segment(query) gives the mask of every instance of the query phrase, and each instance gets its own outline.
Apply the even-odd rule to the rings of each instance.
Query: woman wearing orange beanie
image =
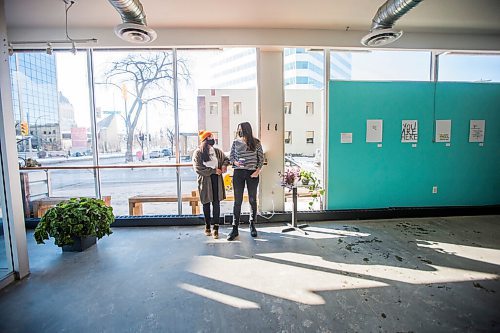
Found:
[[[203,210],[205,223],[205,234],[210,237],[211,233],[211,225],[213,225],[213,236],[216,240],[219,236],[218,232],[220,219],[220,202],[226,198],[222,174],[226,172],[229,161],[223,152],[219,149],[214,147],[215,142],[212,132],[203,130],[199,132],[200,145],[195,151],[193,155],[193,166],[195,171],[198,175],[198,188],[201,202],[203,206]],[[211,218],[210,204],[212,203],[213,213]]]

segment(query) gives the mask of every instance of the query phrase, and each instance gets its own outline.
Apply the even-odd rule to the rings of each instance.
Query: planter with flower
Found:
[[[322,209],[322,197],[326,191],[322,187],[319,180],[312,171],[308,171],[304,169],[296,168],[288,168],[282,173],[278,171],[281,181],[281,185],[289,189],[297,188],[300,184],[308,190],[308,196],[312,198],[312,200],[308,202],[308,207],[311,211],[315,202],[319,201],[320,205],[320,209]]]
[[[297,185],[300,179],[300,169],[296,168],[287,168],[283,173],[279,171],[278,172],[281,182],[281,186],[288,188],[290,190],[295,187],[297,187]]]

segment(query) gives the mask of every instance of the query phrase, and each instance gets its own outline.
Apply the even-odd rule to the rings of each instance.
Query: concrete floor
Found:
[[[247,224],[241,227],[239,241],[212,240],[204,235],[201,227],[116,228],[114,234],[99,241],[97,245],[82,253],[63,253],[54,244],[36,245],[30,231],[28,235],[31,276],[0,291],[0,332],[364,332],[500,332],[500,216],[325,222],[313,224],[307,237],[296,233],[281,234],[281,225],[258,225],[259,237],[253,240],[247,231]]]

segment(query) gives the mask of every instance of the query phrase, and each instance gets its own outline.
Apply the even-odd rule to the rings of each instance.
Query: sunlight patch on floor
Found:
[[[307,231],[307,235],[299,231],[293,231],[282,233],[283,228],[284,230],[288,226],[284,225],[282,226],[277,226],[269,227],[257,228],[258,232],[259,232],[265,235],[266,233],[287,235],[296,237],[300,237],[312,239],[332,239],[348,237],[367,237],[371,234],[365,233],[345,230],[329,228],[313,227],[310,226],[302,230]]]
[[[185,290],[200,296],[231,306],[235,308],[244,309],[259,309],[260,307],[257,303],[236,297],[221,293],[211,290],[189,284],[183,283],[179,283],[178,287]]]
[[[296,267],[296,265],[277,263],[266,260],[253,258],[249,259],[230,259],[214,256],[200,256],[194,258],[192,263],[188,270],[195,274],[257,292],[309,305],[318,305],[325,304],[325,300],[315,292],[325,291],[380,287],[387,286],[386,283],[347,276],[340,274],[322,271],[311,268]]]
[[[461,245],[448,243],[438,242],[426,240],[416,240],[419,247],[421,247],[433,249],[440,253],[450,254],[474,260],[480,261],[497,265],[500,265],[500,250],[488,248],[471,246]]]
[[[364,277],[373,277],[388,280],[392,280],[412,284],[424,284],[435,283],[458,282],[476,280],[489,280],[499,278],[500,276],[493,274],[441,266],[433,265],[428,265],[431,269],[430,271],[383,265],[357,264],[350,264],[327,261],[320,257],[308,255],[286,252],[284,253],[276,253],[260,254],[255,256],[279,260],[304,265],[308,265],[321,268],[366,275]]]

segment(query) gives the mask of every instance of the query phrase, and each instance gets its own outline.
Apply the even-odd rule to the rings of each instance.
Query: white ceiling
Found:
[[[343,30],[347,27],[351,30],[368,31],[373,17],[379,7],[386,0],[183,0],[141,0],[147,16],[148,25],[152,28],[284,28]],[[500,0],[424,0],[396,23],[395,28],[402,29],[407,32],[500,34]],[[64,4],[62,0],[5,0],[6,19],[8,29],[39,28],[64,28]],[[107,0],[79,0],[69,12],[69,28],[75,28],[109,28],[121,23],[121,18]]]

